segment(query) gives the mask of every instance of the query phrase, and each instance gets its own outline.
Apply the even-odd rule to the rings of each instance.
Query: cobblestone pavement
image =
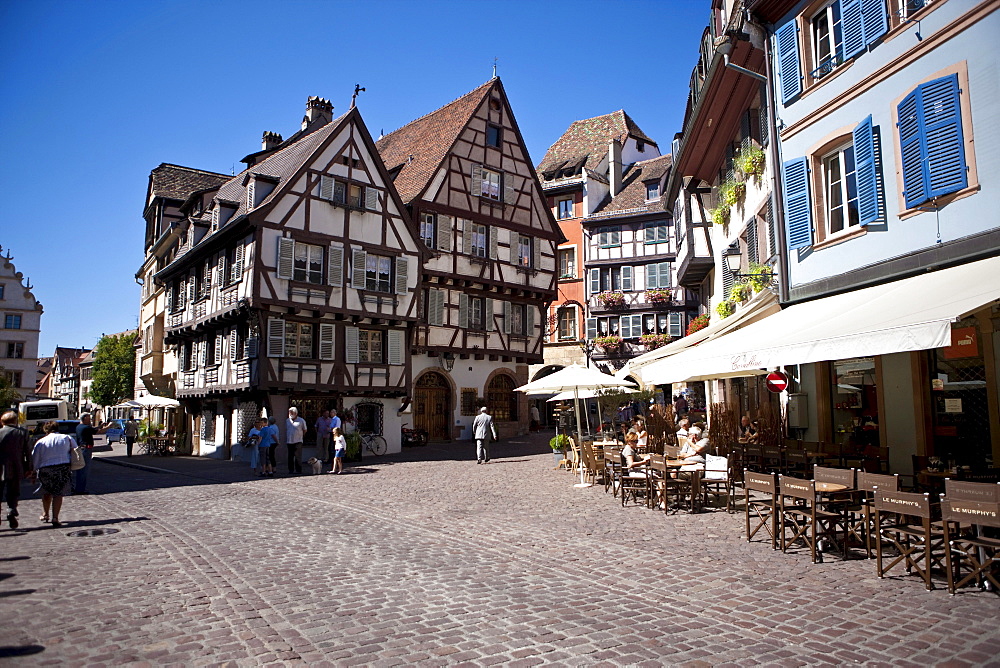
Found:
[[[92,495],[67,498],[61,530],[39,526],[40,501],[22,502],[21,530],[0,529],[0,655],[19,665],[256,665],[260,664],[361,665],[744,665],[765,664],[1000,665],[1000,596],[971,589],[952,598],[943,590],[926,592],[916,577],[875,578],[874,563],[863,559],[811,565],[803,554],[777,554],[764,544],[744,542],[742,516],[716,512],[667,516],[641,507],[624,508],[600,487],[576,489],[568,472],[556,471],[542,435],[496,445],[490,465],[476,466],[472,444],[433,445],[357,465],[340,476],[251,479],[244,464],[186,458],[135,457],[128,462],[156,469],[125,467],[116,452],[100,452],[91,475]],[[118,529],[112,535],[71,537],[79,529]]]

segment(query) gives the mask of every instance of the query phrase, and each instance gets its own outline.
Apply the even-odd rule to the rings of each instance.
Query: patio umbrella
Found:
[[[594,369],[575,364],[561,370],[515,389],[529,394],[572,392],[574,400],[577,428],[577,435],[583,434],[578,403],[581,391],[613,388],[636,389],[636,385],[630,382],[624,381]],[[581,481],[575,487],[588,487],[592,485],[585,482],[582,460],[580,466]]]
[[[155,408],[173,408],[181,406],[178,400],[162,397],[154,395],[144,395],[133,400],[138,407]]]

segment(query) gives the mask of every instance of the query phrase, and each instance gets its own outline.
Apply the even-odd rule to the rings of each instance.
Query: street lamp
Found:
[[[766,266],[766,271],[750,273],[743,273],[740,271],[741,267],[741,253],[736,242],[723,251],[722,258],[725,270],[736,279],[741,278],[766,277],[769,284],[773,279],[773,270],[770,266]]]
[[[593,351],[595,347],[594,341],[590,339],[579,339],[578,344],[581,349],[585,354],[586,360],[586,365],[589,369],[591,360],[590,358]]]

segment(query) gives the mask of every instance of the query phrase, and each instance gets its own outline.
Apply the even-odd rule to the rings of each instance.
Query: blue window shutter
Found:
[[[874,132],[871,114],[853,130],[853,138],[858,194],[859,224],[865,225],[882,219],[877,175],[879,162],[874,141]]]
[[[961,190],[967,186],[967,175],[957,73],[923,84],[919,88],[922,97],[921,110],[927,159],[928,192],[926,197],[931,198]]]
[[[782,102],[786,104],[800,93],[802,89],[802,82],[800,72],[800,60],[797,36],[798,28],[794,19],[784,25],[776,31],[775,38],[777,49],[778,68],[781,84]]]
[[[657,269],[658,265],[654,264],[649,264],[644,266],[645,280],[645,286],[647,290],[652,289],[656,289],[658,286],[658,280]]]
[[[920,97],[918,88],[906,96],[897,107],[903,182],[903,193],[907,209],[927,201],[927,190],[924,172],[923,127],[918,111]]]
[[[864,32],[864,40],[866,45],[870,45],[885,34],[889,29],[888,17],[884,0],[860,0],[861,12],[863,16]]]
[[[586,318],[586,333],[587,339],[593,339],[597,338],[598,334],[597,329],[597,318]]]
[[[600,270],[596,268],[590,270],[590,295],[597,295],[600,291]]]
[[[840,0],[840,7],[843,47],[843,58],[848,59],[864,51],[866,46],[864,21],[862,7],[862,0]]]
[[[631,292],[633,288],[633,267],[625,265],[621,269],[621,279],[622,291],[627,292]]]
[[[800,249],[812,245],[812,224],[808,161],[806,157],[802,157],[785,162],[783,166],[784,178],[784,203],[786,214],[788,242],[789,249]]]
[[[659,263],[659,282],[658,287],[662,289],[666,289],[670,288],[670,278],[671,264],[668,262]]]

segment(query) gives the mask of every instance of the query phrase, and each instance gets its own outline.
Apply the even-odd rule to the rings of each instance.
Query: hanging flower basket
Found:
[[[753,144],[749,144],[741,148],[734,160],[734,162],[738,170],[746,176],[760,177],[763,174],[765,165],[765,154],[762,149]]]
[[[625,302],[625,298],[623,293],[618,291],[609,291],[597,294],[598,301],[606,308],[613,308],[623,306]]]
[[[749,282],[741,282],[733,285],[731,292],[731,296],[733,300],[740,302],[747,300],[755,293]]]
[[[751,263],[749,273],[753,275],[747,279],[747,282],[754,291],[758,292],[770,286],[774,277],[773,270],[770,266],[757,263]]]
[[[617,351],[623,345],[623,341],[622,337],[614,335],[607,336],[600,336],[595,339],[595,345],[605,351]]]
[[[665,334],[647,334],[642,336],[638,339],[640,344],[651,350],[665,345],[671,341],[671,337]]]
[[[716,305],[716,313],[722,318],[728,317],[734,313],[735,309],[735,305],[733,301],[729,300],[725,300]]]
[[[653,304],[667,304],[671,302],[671,291],[668,289],[650,289],[645,292],[646,302]]]
[[[705,313],[698,316],[691,320],[687,329],[686,334],[689,335],[701,330],[708,326],[710,321],[710,314]]]
[[[730,207],[721,203],[713,210],[711,221],[713,224],[723,226],[727,224],[730,218]]]

